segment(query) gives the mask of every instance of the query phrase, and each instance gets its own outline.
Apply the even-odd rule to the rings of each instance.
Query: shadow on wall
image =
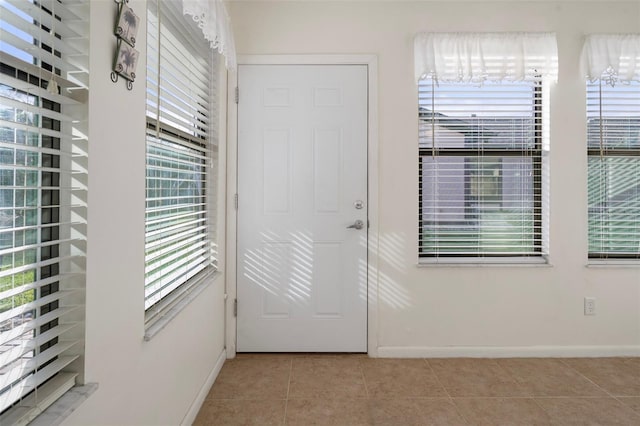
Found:
[[[273,232],[268,231],[261,233],[261,240],[265,242],[261,248],[247,251],[244,256],[244,274],[246,278],[279,300],[286,300],[299,306],[307,305],[311,302],[314,269],[313,258],[313,244],[310,231],[299,231],[290,234],[289,241],[285,241]],[[366,285],[368,276],[370,280],[370,285],[374,285],[376,276],[378,281],[378,302],[396,310],[402,310],[412,306],[407,289],[388,275],[379,270],[390,267],[401,276],[406,274],[403,262],[402,250],[405,239],[397,234],[390,234],[380,239],[380,245],[373,236],[369,242],[370,247],[379,249],[378,271],[364,260],[359,260],[358,273],[359,282],[358,293],[360,298],[365,299],[374,292],[369,292]],[[359,241],[360,247],[366,247],[367,240],[363,235]],[[283,287],[279,284],[287,280],[291,285]]]
[[[375,238],[371,238],[370,243],[371,247],[377,247],[378,251],[378,271],[370,266],[369,277],[378,277],[378,304],[383,304],[396,310],[403,310],[412,306],[411,299],[407,290],[403,285],[382,271],[390,268],[396,272],[396,276],[402,277],[406,276],[406,267],[404,266],[406,262],[402,253],[406,240],[403,235],[396,233],[381,235],[379,243]]]

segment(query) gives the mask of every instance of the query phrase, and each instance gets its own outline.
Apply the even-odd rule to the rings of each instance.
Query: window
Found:
[[[586,36],[581,58],[582,69],[588,80],[586,89],[587,113],[588,196],[588,256],[592,259],[640,259],[640,34],[592,34]]]
[[[148,1],[147,44],[146,234],[145,295],[146,322],[148,326],[159,318],[188,291],[215,269],[215,246],[213,242],[213,168],[216,151],[216,93],[217,57],[202,36],[195,22],[189,17],[183,16],[180,2]]]
[[[539,82],[521,83],[485,83],[481,86],[464,83],[435,84],[432,78],[420,81],[420,136],[419,161],[420,219],[420,256],[532,256],[542,254],[542,173],[543,151],[542,147],[541,86]]]
[[[542,56],[519,58],[524,63],[531,61],[529,74],[517,75],[518,62],[510,52],[508,35],[424,34],[416,39],[416,59],[418,83],[419,157],[419,256],[423,261],[450,262],[455,258],[494,259],[541,259],[547,254],[548,210],[546,194],[548,190],[547,167],[548,139],[546,130],[547,118],[547,89],[544,62],[553,63],[555,40],[547,36],[550,59]],[[485,52],[453,48],[454,44],[464,45],[480,47]],[[460,51],[470,55],[462,62],[455,60]],[[468,69],[454,69],[456,64],[472,64]],[[444,52],[440,59],[432,59],[433,52]]]
[[[87,36],[82,29],[88,18],[88,5],[81,2],[68,6],[57,1],[41,3],[26,2],[0,2],[0,424],[11,424],[28,421],[33,415],[32,409],[55,393],[63,392],[73,385],[81,364],[83,327],[81,323],[83,302],[86,202],[86,161],[87,149],[84,99],[87,95]]]

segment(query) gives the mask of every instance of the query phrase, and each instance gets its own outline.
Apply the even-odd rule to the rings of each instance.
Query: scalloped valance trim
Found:
[[[557,46],[555,33],[421,33],[416,36],[414,42],[415,77],[416,81],[429,76],[439,81],[455,82],[512,81],[535,80],[542,78],[557,79]]]
[[[204,37],[210,44],[211,48],[216,50],[224,56],[227,70],[235,70],[237,66],[236,51],[230,19],[225,6],[221,0],[183,0],[183,14],[192,17],[202,31]]]
[[[640,81],[640,34],[588,34],[585,39],[581,55],[581,70],[584,76],[592,82],[600,79],[611,85],[618,82],[627,83],[631,81]]]

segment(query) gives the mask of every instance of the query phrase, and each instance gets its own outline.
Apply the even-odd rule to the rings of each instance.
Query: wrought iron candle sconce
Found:
[[[126,81],[127,89],[132,90],[134,81],[136,76],[135,72],[140,53],[135,48],[136,37],[138,30],[140,19],[127,4],[129,0],[114,0],[118,8],[117,18],[114,30],[117,42],[111,75],[111,79],[115,84],[121,75]]]

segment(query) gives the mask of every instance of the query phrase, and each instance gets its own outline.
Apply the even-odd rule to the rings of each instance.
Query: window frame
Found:
[[[165,81],[161,77],[167,66],[172,67],[173,54],[176,41],[195,50],[188,53],[193,56],[198,49],[192,45],[193,41],[183,37],[180,25],[191,25],[194,39],[201,36],[199,29],[190,17],[177,13],[160,11],[158,7],[159,1],[149,1],[147,7],[147,20],[156,19],[153,25],[147,24],[147,31],[154,31],[153,37],[147,36],[147,45],[154,41],[156,64],[147,64],[155,68],[157,81],[150,83],[151,76],[147,77],[146,135],[145,140],[146,150],[145,159],[146,176],[145,203],[145,269],[147,268],[149,251],[148,244],[150,178],[149,173],[150,144],[164,144],[167,152],[185,149],[194,157],[201,156],[201,164],[192,163],[199,169],[195,174],[201,176],[198,198],[202,199],[193,217],[202,217],[205,230],[196,242],[185,246],[184,250],[199,246],[207,260],[200,263],[197,272],[190,267],[185,273],[178,276],[177,284],[171,286],[171,290],[147,306],[147,302],[150,297],[147,293],[148,277],[145,271],[145,340],[149,340],[156,334],[209,284],[217,269],[215,229],[216,213],[212,200],[216,198],[216,183],[214,175],[217,155],[218,107],[220,57],[207,46],[207,62],[211,72],[206,83],[199,81],[192,84],[204,84],[209,88],[208,101],[197,105],[203,109],[192,115],[185,128],[179,120],[187,114],[184,110],[176,110],[170,100],[163,103],[162,90],[174,91],[168,96],[175,96],[181,89],[171,85],[176,78],[173,74]],[[207,116],[209,128],[199,127],[198,123],[207,124],[198,120],[200,116]],[[177,63],[174,69],[183,69],[185,64]],[[166,47],[160,47],[163,40],[171,44]],[[162,291],[166,288],[161,285],[158,291]],[[163,48],[169,53],[163,55]],[[168,266],[161,265],[160,270]],[[180,83],[191,84],[181,80]],[[166,15],[171,14],[170,20]]]
[[[434,146],[418,148],[418,262],[423,264],[452,263],[520,263],[541,262],[546,263],[545,240],[546,209],[543,203],[544,185],[543,180],[545,157],[546,152],[543,127],[544,123],[544,107],[547,102],[545,98],[547,94],[544,86],[547,82],[540,76],[531,82],[532,86],[534,141],[533,149],[520,150],[512,149],[483,149],[478,146],[474,148],[445,148]],[[422,240],[425,226],[424,213],[423,186],[426,182],[423,173],[423,161],[424,157],[463,157],[477,160],[483,158],[498,158],[501,163],[503,158],[531,158],[534,173],[533,180],[533,207],[534,211],[532,240],[533,248],[532,253],[494,253],[488,252],[440,253],[436,252],[428,253],[423,252]],[[470,176],[464,173],[465,187],[465,216],[468,208],[468,193],[471,189]],[[418,92],[423,80],[430,79],[432,94],[436,87],[436,79],[432,76],[428,76],[418,81]],[[447,84],[456,84],[473,86],[478,87],[478,82],[447,82]],[[418,101],[419,110],[418,121],[424,120],[420,116],[420,102]],[[425,121],[434,123],[434,117]],[[465,160],[465,171],[467,166],[467,160]]]
[[[1,305],[4,305],[2,323],[10,328],[2,333],[3,381],[0,397],[0,424],[27,423],[74,385],[82,368],[84,325],[82,320],[84,307],[87,187],[86,161],[88,150],[86,113],[87,109],[88,53],[83,43],[88,37],[89,6],[85,3],[69,5],[55,1],[50,4],[23,2],[6,2],[0,5],[0,19],[3,32],[0,60],[0,84],[4,87],[0,103],[14,113],[3,117],[2,128],[9,137],[1,143],[2,150],[14,152],[3,159],[2,170],[12,172],[12,183],[2,182],[3,190],[12,191],[11,203],[1,207],[11,218],[10,226],[1,228],[0,232],[12,235],[4,239],[12,245],[1,249],[0,257],[11,256],[10,261],[3,263],[1,272],[3,280]],[[16,234],[30,232],[36,236],[16,243]],[[18,111],[36,118],[31,121],[18,119]],[[15,301],[16,296],[33,295],[32,301]],[[29,204],[27,191],[34,191],[37,199]],[[26,220],[28,210],[35,211],[31,223]],[[31,160],[19,160],[19,151]],[[16,203],[20,191],[24,201]],[[33,258],[25,254],[26,250],[34,252]],[[34,275],[26,281],[26,272]]]
[[[587,80],[585,88],[585,97],[588,106],[589,100],[590,86],[598,85],[597,89],[598,115],[594,117],[589,116],[589,108],[587,105],[586,120],[587,136],[586,151],[588,164],[591,158],[595,158],[604,161],[611,158],[637,158],[640,164],[640,145],[636,148],[628,148],[624,149],[616,148],[610,149],[605,141],[607,126],[604,122],[607,120],[607,116],[603,114],[603,85],[611,85],[610,90],[616,90],[615,80],[610,79],[605,73],[596,82]],[[589,263],[595,263],[611,261],[630,262],[637,264],[640,260],[640,248],[634,253],[618,253],[611,251],[591,251],[591,240],[592,236],[591,231],[591,207],[588,203],[587,210],[587,237],[588,243],[587,252],[587,256]],[[589,130],[590,120],[598,120],[599,144],[597,148],[590,145],[590,141]],[[640,93],[640,82],[632,80],[628,83],[636,85],[636,93]],[[591,192],[589,185],[587,184],[587,199],[589,199]],[[587,166],[587,182],[590,180],[590,168]],[[636,111],[640,121],[640,104]],[[597,240],[602,242],[602,233]],[[640,176],[637,179],[638,186],[640,186]],[[605,163],[602,167],[610,168]],[[598,176],[603,176],[601,172]]]

